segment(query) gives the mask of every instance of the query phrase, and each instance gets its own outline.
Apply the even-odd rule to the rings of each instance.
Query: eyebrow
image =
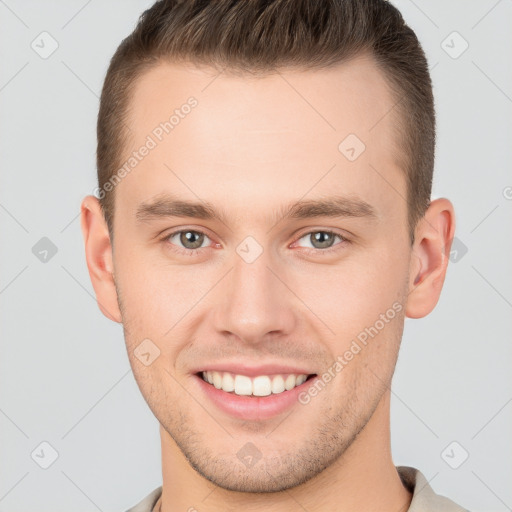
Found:
[[[379,216],[375,208],[365,201],[359,198],[350,196],[331,196],[312,200],[300,200],[281,207],[273,213],[276,219],[287,217],[294,219],[301,220],[323,217],[337,218],[342,217],[360,217],[376,220]],[[149,222],[160,218],[175,217],[187,217],[208,220],[218,220],[227,225],[227,215],[222,211],[217,210],[210,203],[203,201],[197,202],[180,199],[166,193],[139,205],[136,212],[136,219],[140,222]]]

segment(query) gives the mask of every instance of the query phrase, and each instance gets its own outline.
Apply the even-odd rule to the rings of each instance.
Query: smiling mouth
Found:
[[[227,372],[211,371],[203,371],[195,374],[206,382],[218,389],[228,393],[244,396],[262,397],[289,391],[301,385],[308,380],[316,376],[316,374],[288,374],[262,375],[254,377]]]

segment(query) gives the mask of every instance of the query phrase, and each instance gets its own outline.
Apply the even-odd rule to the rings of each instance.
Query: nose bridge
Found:
[[[216,328],[219,332],[228,332],[248,343],[257,343],[265,338],[268,333],[287,333],[292,329],[294,320],[293,307],[292,302],[286,292],[286,288],[276,276],[271,256],[268,251],[264,251],[262,247],[257,247],[253,240],[246,240],[239,245],[232,259],[233,268],[229,275],[227,285],[219,292],[225,295],[217,302],[215,318]]]

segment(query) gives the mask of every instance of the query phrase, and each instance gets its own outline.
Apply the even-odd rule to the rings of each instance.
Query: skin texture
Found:
[[[88,267],[101,312],[123,325],[129,360],[141,392],[160,424],[164,494],[154,510],[229,510],[266,511],[373,510],[398,512],[407,510],[412,496],[402,485],[391,458],[389,424],[390,386],[399,350],[405,317],[420,318],[433,311],[442,289],[455,227],[453,205],[446,199],[435,199],[416,228],[414,246],[409,245],[405,178],[399,162],[393,114],[387,114],[395,103],[384,79],[370,57],[363,56],[323,71],[282,71],[274,75],[252,79],[214,73],[211,69],[164,63],[144,74],[136,84],[128,124],[132,132],[126,148],[127,157],[143,144],[149,133],[192,95],[199,104],[115,187],[114,244],[110,240],[97,198],[88,195],[82,202],[82,223]],[[364,329],[372,325],[395,304],[400,304],[400,310],[306,406],[296,402],[287,412],[265,420],[240,420],[220,410],[204,395],[192,373],[202,365],[229,362],[252,364],[283,363],[322,375]],[[315,200],[336,194],[362,199],[375,208],[375,217],[293,219],[285,217],[286,205],[302,199]],[[137,221],[136,209],[164,192],[185,200],[207,202],[224,213],[224,221],[173,217]],[[366,150],[354,161],[347,160],[337,146],[351,132],[365,142]],[[161,240],[178,229],[198,231],[206,235],[198,253],[192,256],[180,235]],[[146,338],[159,348],[160,354],[149,367],[142,364],[133,351]],[[249,264],[235,250],[250,235],[264,251]],[[254,444],[262,458],[248,469],[236,455],[246,443]],[[310,234],[330,230],[348,239],[333,238],[330,253],[312,242]]]

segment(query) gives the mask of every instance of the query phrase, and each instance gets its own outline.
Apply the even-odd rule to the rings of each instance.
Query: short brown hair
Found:
[[[406,25],[400,12],[386,0],[160,0],[142,14],[134,31],[124,39],[111,59],[102,90],[97,126],[97,160],[98,186],[101,191],[121,165],[129,130],[126,124],[130,100],[136,80],[141,74],[163,62],[187,62],[206,65],[240,74],[266,74],[288,67],[300,68],[305,70],[327,68],[364,52],[370,52],[387,80],[395,100],[398,144],[403,150],[399,156],[407,181],[408,225],[412,243],[417,222],[423,215],[430,202],[435,148],[435,114],[431,80],[426,57],[413,30]],[[113,232],[114,194],[112,190],[99,196],[103,212],[112,238]]]

